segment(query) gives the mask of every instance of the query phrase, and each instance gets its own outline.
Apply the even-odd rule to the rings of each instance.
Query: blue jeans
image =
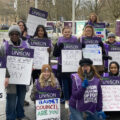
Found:
[[[73,108],[74,107],[69,106],[70,110],[70,120],[84,120],[83,117],[83,113],[79,111],[78,110]]]
[[[26,93],[26,86],[24,85],[16,85],[16,94],[7,94],[6,101],[6,120],[15,120],[17,118],[23,118],[25,116],[24,113],[24,107],[23,109],[24,105],[24,101]]]

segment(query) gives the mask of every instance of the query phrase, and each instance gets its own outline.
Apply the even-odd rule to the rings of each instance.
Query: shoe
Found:
[[[25,116],[26,117],[19,119],[22,120],[30,120],[30,118],[29,118]]]
[[[24,101],[24,106],[29,106],[29,102],[25,100]]]
[[[65,109],[69,109],[69,102],[67,101],[65,101]]]

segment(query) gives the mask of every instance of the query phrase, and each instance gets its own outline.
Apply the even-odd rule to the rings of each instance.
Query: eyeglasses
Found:
[[[18,36],[20,34],[18,33],[12,33],[9,35],[13,36],[14,35]]]

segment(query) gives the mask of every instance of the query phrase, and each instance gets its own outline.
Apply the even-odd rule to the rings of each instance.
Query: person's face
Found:
[[[114,43],[115,41],[115,37],[109,37],[108,39],[109,43]]]
[[[90,67],[89,65],[83,65],[82,68],[83,73],[86,69],[87,73],[89,73],[91,68]]]
[[[70,38],[71,34],[71,30],[69,29],[64,29],[63,34],[64,37],[66,38]]]
[[[112,63],[114,64],[111,64],[110,68],[110,72],[113,74],[117,74],[118,73],[118,69],[116,64]]]
[[[93,35],[92,31],[93,33],[92,29],[88,27],[88,28],[85,29],[85,36],[90,37],[92,37],[92,33]]]
[[[43,38],[44,36],[44,32],[43,28],[39,28],[38,32],[38,36],[39,38]]]
[[[22,32],[23,32],[25,28],[24,29],[24,24],[21,22],[18,24]]]
[[[14,31],[15,32],[11,32],[10,35],[10,40],[14,42],[17,42],[19,40],[20,34],[18,32]]]
[[[90,19],[91,19],[92,22],[95,22],[96,18],[96,16],[95,15],[91,15]]]
[[[45,70],[43,73],[43,76],[45,80],[48,80],[49,79],[51,74],[49,70]]]

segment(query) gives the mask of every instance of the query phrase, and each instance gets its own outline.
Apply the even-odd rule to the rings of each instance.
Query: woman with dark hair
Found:
[[[18,23],[17,23],[21,31],[21,36],[22,40],[26,41],[27,40],[31,37],[27,34],[27,28],[25,23],[23,22],[25,21],[18,21]]]
[[[35,32],[33,36],[33,38],[38,38],[40,40],[44,40],[45,39],[46,41],[46,38],[49,42],[49,48],[47,50],[50,55],[51,52],[52,44],[50,39],[48,39],[48,36],[44,26],[42,25],[38,25]],[[38,79],[40,74],[41,74],[41,70],[39,69],[34,69],[32,73],[33,83],[35,82],[35,79]]]
[[[118,76],[119,74],[119,65],[116,61],[112,61],[109,65],[109,76]]]
[[[33,36],[35,38],[48,38],[48,36],[44,26],[42,25],[38,25],[35,32]]]

